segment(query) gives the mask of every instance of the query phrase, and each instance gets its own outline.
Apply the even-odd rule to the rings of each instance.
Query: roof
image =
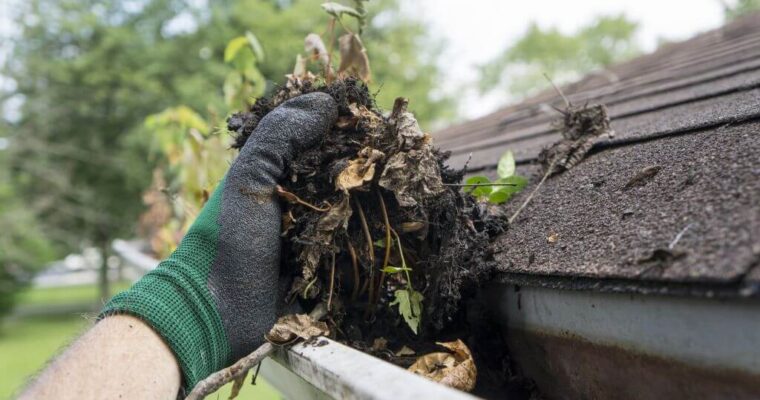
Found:
[[[537,195],[495,245],[503,279],[547,285],[666,292],[757,294],[760,283],[760,84],[760,14],[753,14],[684,42],[666,45],[652,53],[591,75],[562,89],[573,104],[604,103],[608,108],[616,136],[597,140],[588,157],[574,169],[548,179]],[[554,91],[547,91],[531,99],[434,134],[439,147],[452,151],[451,165],[461,167],[471,156],[468,171],[491,174],[501,154],[511,148],[518,161],[518,173],[532,177],[530,186],[507,206],[516,209],[540,178],[537,156],[540,150],[561,138],[549,125],[558,116],[551,106],[561,107],[563,103]]]

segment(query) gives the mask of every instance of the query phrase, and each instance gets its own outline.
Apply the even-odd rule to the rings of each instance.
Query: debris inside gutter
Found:
[[[328,304],[328,328],[336,340],[406,368],[411,366],[423,354],[442,351],[435,343],[462,340],[452,356],[459,361],[462,347],[468,353],[472,350],[475,361],[453,371],[472,365],[472,382],[457,388],[489,391],[509,385],[510,372],[504,370],[506,353],[497,361],[482,362],[503,346],[497,328],[484,329],[480,325],[493,324],[484,312],[470,313],[466,307],[473,303],[480,287],[490,279],[495,269],[490,244],[495,237],[506,230],[507,222],[499,207],[480,202],[462,190],[461,183],[465,170],[451,170],[444,165],[448,155],[433,147],[432,138],[421,130],[405,99],[397,99],[392,110],[386,116],[378,109],[363,82],[353,77],[334,81],[330,85],[319,84],[311,74],[291,76],[287,85],[268,98],[258,100],[250,110],[231,116],[228,128],[238,134],[235,148],[243,146],[262,117],[284,101],[300,94],[318,91],[331,95],[339,105],[339,120],[320,145],[299,155],[291,164],[278,192],[284,204],[282,234],[284,244],[282,273],[292,281],[287,302],[298,302],[307,310],[319,303]],[[493,332],[493,346],[484,347],[480,332]],[[501,371],[487,374],[489,362]],[[441,382],[466,381],[451,378]]]
[[[386,116],[377,108],[364,81],[350,77],[323,84],[308,72],[290,75],[287,84],[270,97],[258,100],[250,110],[232,115],[227,128],[237,133],[235,148],[242,148],[262,117],[287,99],[317,90],[331,95],[339,107],[339,120],[320,145],[301,154],[288,167],[287,178],[276,191],[284,202],[282,232],[284,246],[282,275],[292,283],[286,302],[297,302],[307,310],[318,304],[327,304],[327,329],[332,337],[348,345],[442,383],[489,398],[497,398],[508,394],[515,398],[529,398],[536,393],[531,381],[521,376],[510,361],[501,333],[479,292],[495,271],[491,242],[506,230],[509,223],[501,208],[464,193],[461,182],[466,170],[453,170],[445,165],[448,154],[435,149],[430,136],[422,132],[404,98],[399,98]],[[539,160],[544,166],[544,176],[520,209],[527,204],[548,176],[568,170],[580,162],[600,135],[612,133],[604,105],[573,106],[568,102],[556,126],[564,138],[542,152]]]

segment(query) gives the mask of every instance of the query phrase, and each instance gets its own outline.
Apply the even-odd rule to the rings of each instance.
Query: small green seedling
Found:
[[[394,292],[395,299],[389,305],[399,305],[399,312],[411,330],[417,335],[421,318],[422,308],[422,303],[424,296],[419,292],[413,289],[410,273],[411,269],[406,264],[400,239],[396,234],[396,240],[402,265],[399,267],[387,265],[382,271],[389,274],[405,272],[406,278],[406,287],[403,289],[399,289]]]
[[[470,194],[479,200],[484,201],[488,201],[494,204],[501,204],[507,201],[516,193],[520,192],[528,183],[527,179],[521,176],[515,175],[516,167],[514,156],[511,151],[507,151],[500,159],[497,168],[498,179],[491,181],[487,176],[475,176],[468,178],[465,182],[463,191]]]

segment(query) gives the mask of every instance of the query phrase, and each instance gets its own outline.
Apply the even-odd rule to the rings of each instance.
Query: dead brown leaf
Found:
[[[557,242],[559,239],[559,234],[553,231],[552,231],[547,235],[546,239],[549,244],[553,244]]]
[[[378,337],[380,338],[375,338],[372,345],[372,350],[375,351],[381,351],[386,349],[388,341],[383,337]]]
[[[368,56],[365,48],[359,36],[353,33],[349,33],[339,37],[338,41],[341,58],[341,62],[338,71],[339,73],[348,72],[367,82],[371,80],[371,74]]]
[[[412,349],[405,345],[395,353],[395,356],[400,357],[411,356],[417,353]]]
[[[375,165],[376,161],[382,158],[384,154],[377,150],[366,147],[360,151],[358,158],[351,160],[347,166],[340,173],[336,179],[336,189],[343,191],[358,188],[369,182],[373,179],[375,172]]]
[[[477,374],[477,370],[470,351],[464,343],[459,339],[452,342],[438,342],[437,344],[450,350],[452,353],[439,352],[427,354],[420,357],[408,370],[432,380],[453,388],[465,391],[471,391],[475,386]]]
[[[267,335],[265,335],[265,339],[271,343],[280,345],[290,343],[298,339],[308,340],[314,337],[329,335],[329,329],[326,323],[315,320],[307,314],[290,314],[279,318]]]
[[[327,66],[329,63],[329,56],[325,45],[321,38],[319,34],[313,33],[309,33],[304,40],[304,46],[305,50],[310,56],[312,60],[316,61],[318,60],[323,66]]]
[[[303,251],[299,255],[299,261],[302,267],[302,273],[305,280],[311,281],[318,266],[325,249],[330,247],[338,230],[344,230],[352,213],[350,205],[348,192],[338,202],[331,206],[317,222],[316,232],[311,236],[307,238],[315,244],[305,246]]]

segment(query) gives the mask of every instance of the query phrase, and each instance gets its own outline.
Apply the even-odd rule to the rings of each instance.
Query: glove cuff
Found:
[[[99,317],[122,313],[133,315],[142,319],[161,335],[172,350],[183,372],[183,388],[190,389],[199,381],[228,365],[231,357],[231,348],[214,300],[208,288],[207,281],[210,268],[217,253],[218,226],[217,219],[221,196],[218,188],[175,252],[155,269],[144,276],[128,290],[115,296],[106,304]]]

